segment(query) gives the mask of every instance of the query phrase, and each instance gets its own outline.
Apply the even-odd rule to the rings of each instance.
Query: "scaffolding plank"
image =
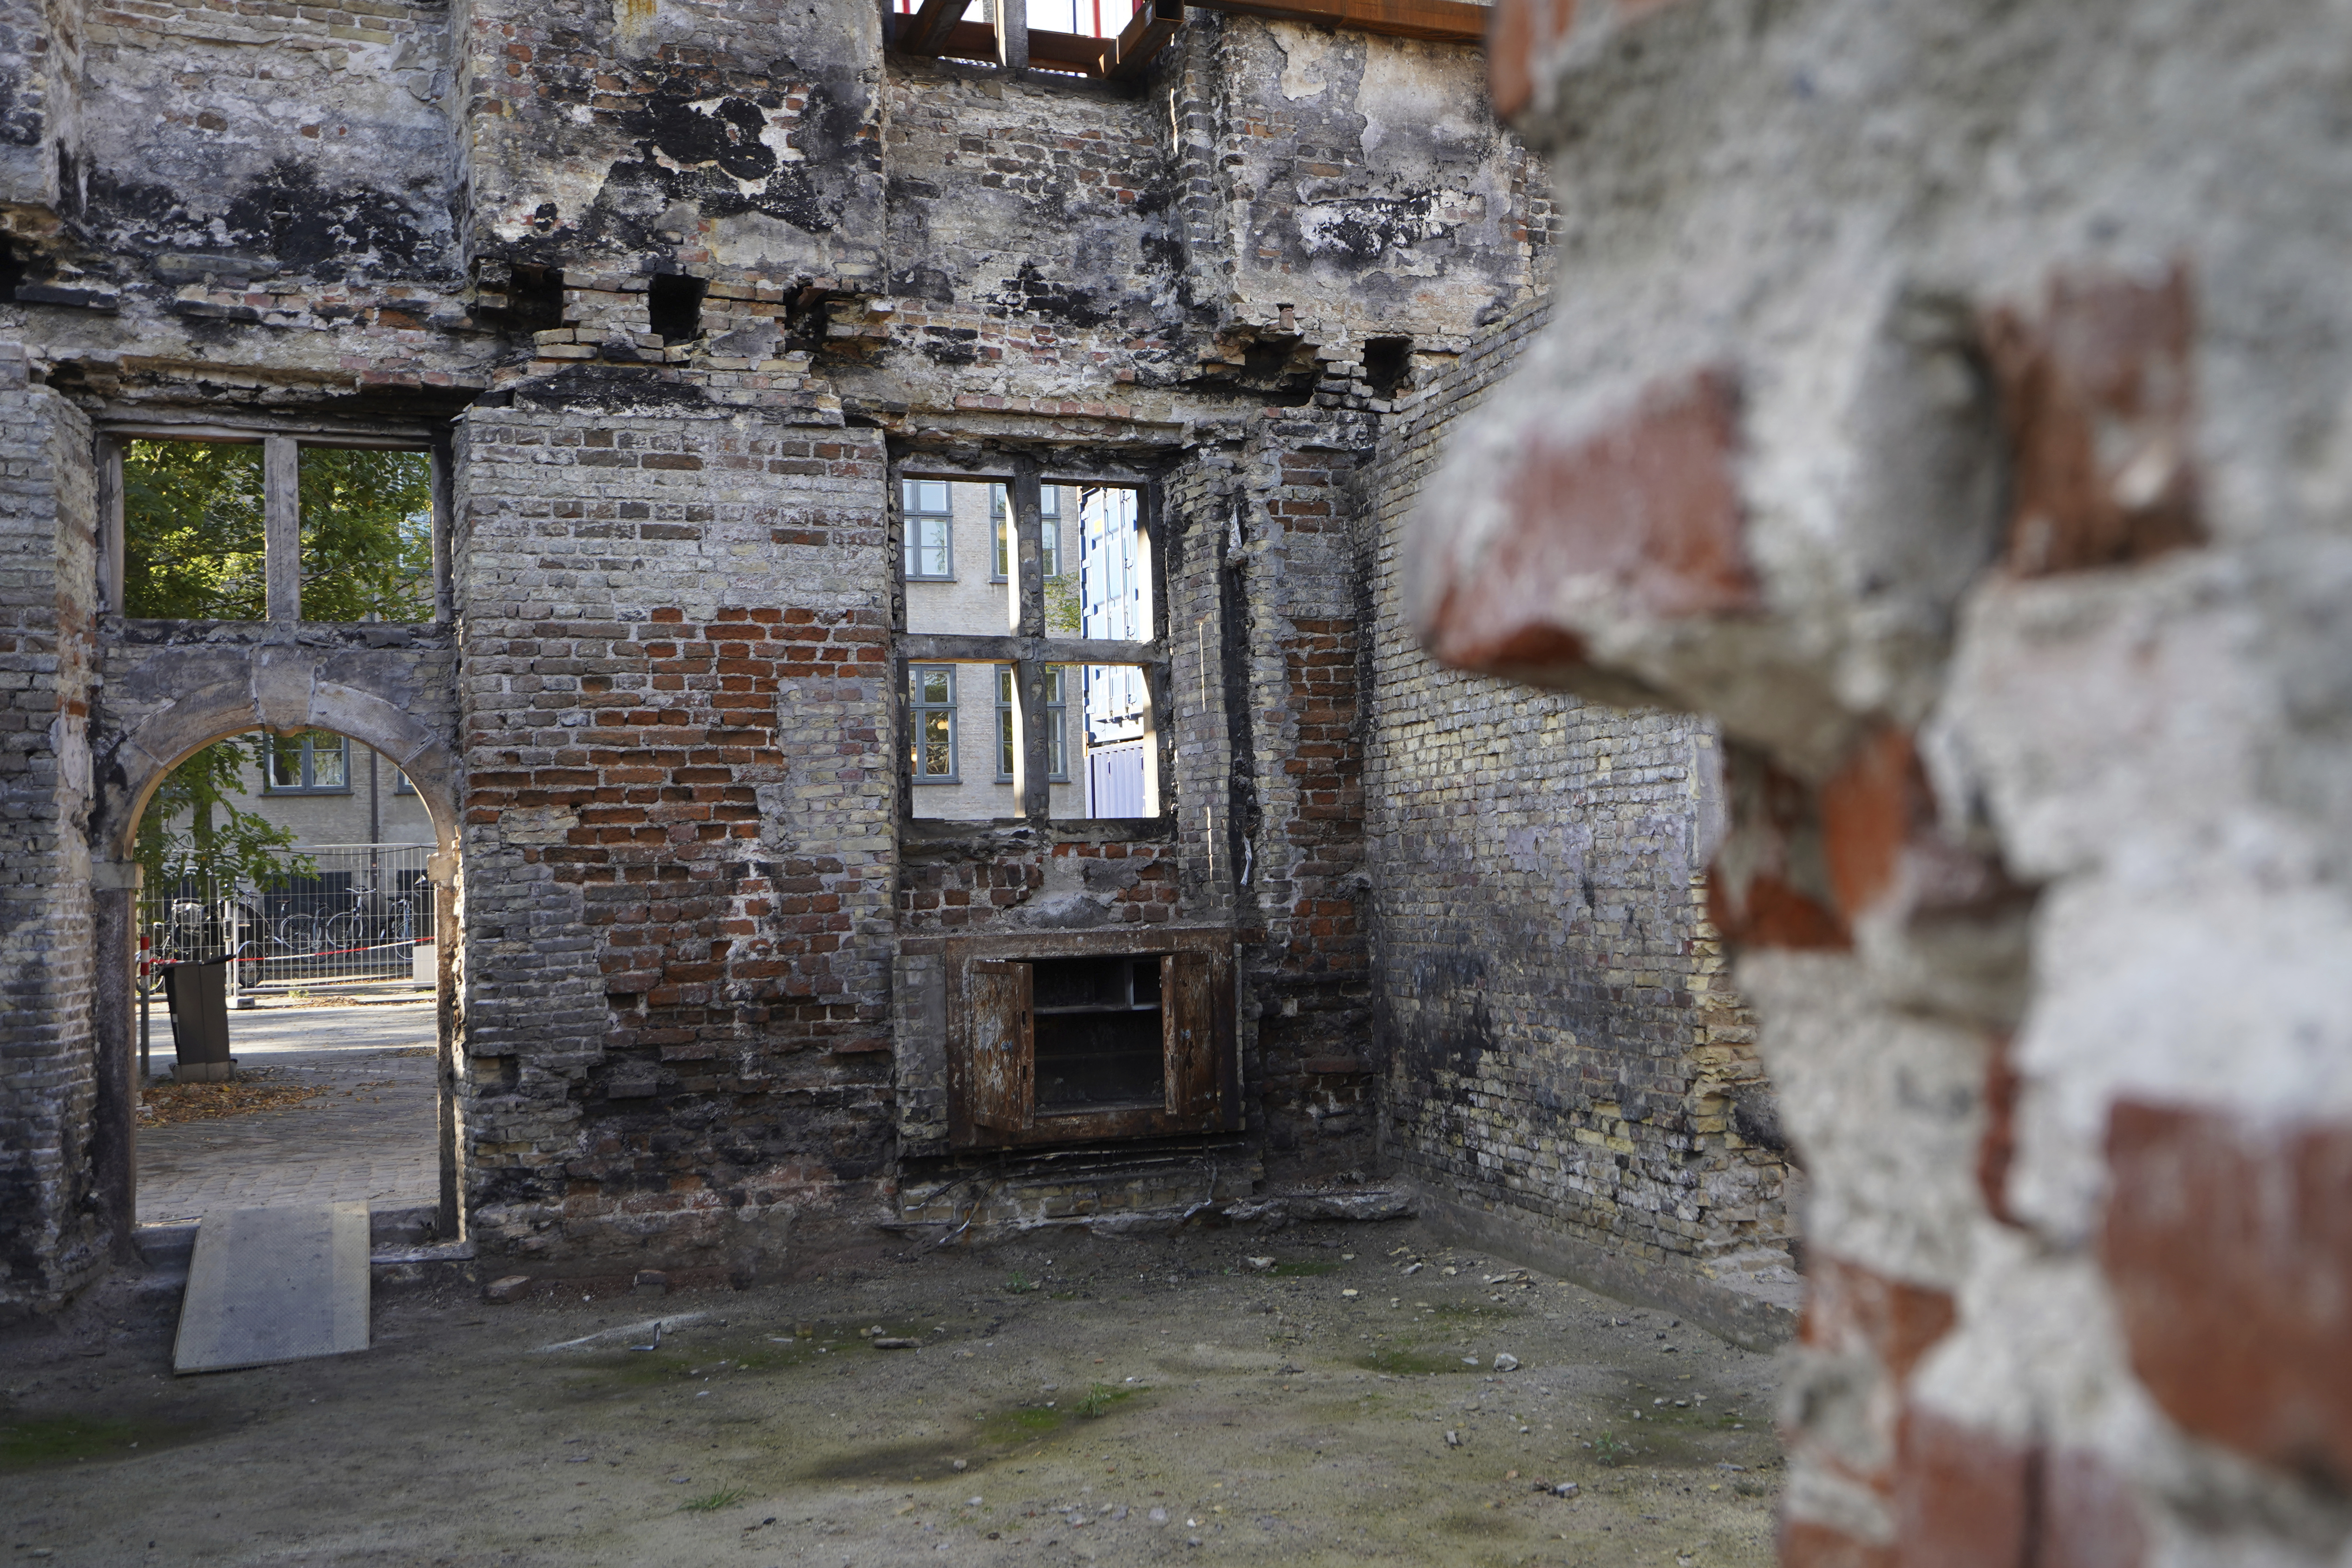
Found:
[[[198,1229],[175,1342],[174,1371],[181,1373],[229,1370],[365,1350],[370,1341],[370,1205],[357,1201],[219,1211],[205,1215]]]

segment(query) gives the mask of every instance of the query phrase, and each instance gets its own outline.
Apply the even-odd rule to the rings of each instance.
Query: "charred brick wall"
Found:
[[[887,1163],[887,953],[894,879],[880,447],[869,435],[715,412],[616,420],[591,405],[524,405],[468,419],[461,493],[467,764],[464,1006],[469,1196],[485,1236],[531,1255],[599,1254],[650,1235],[732,1268],[803,1207],[823,1213],[878,1180]]]
[[[112,1242],[92,1170],[97,1078],[90,856],[85,837],[91,800],[89,720],[95,661],[94,498],[88,422],[60,396],[22,385],[19,360],[17,386],[0,386],[0,1004],[8,1018],[0,1047],[0,1311],[50,1309],[100,1267]]]
[[[1786,1165],[1748,1010],[1728,987],[1724,955],[1706,910],[1704,868],[1720,811],[1717,737],[1710,726],[1654,710],[1628,711],[1444,668],[1413,644],[1405,618],[1412,555],[1403,535],[1454,427],[1509,371],[1549,318],[1546,305],[1519,310],[1391,422],[1367,479],[1364,542],[1372,625],[1365,659],[1372,713],[1367,756],[1374,1026],[1381,1050],[1389,1148],[1442,1201],[1506,1219],[1545,1238],[1587,1270],[1633,1277],[1661,1259],[1692,1266],[1744,1295],[1783,1305],[1793,1299]]]
[[[1535,287],[1552,220],[1531,159],[1477,104],[1471,49],[1197,13],[1142,82],[1103,82],[887,55],[870,5],[693,0],[573,15],[492,1],[208,9],[167,0],[90,5],[86,47],[56,9],[0,16],[0,56],[65,59],[76,90],[129,108],[82,136],[76,180],[1,211],[21,274],[0,320],[39,382],[108,422],[448,443],[450,620],[429,627],[150,626],[108,632],[107,777],[91,834],[115,843],[152,773],[240,710],[407,748],[457,819],[455,1109],[468,1230],[484,1248],[590,1270],[642,1247],[688,1266],[757,1267],[801,1217],[853,1213],[930,1145],[939,1079],[908,1039],[907,975],[955,932],[1074,921],[1229,923],[1241,942],[1249,1126],[1203,1170],[1178,1163],[1137,1186],[1103,1165],[1103,1193],[1201,1191],[1375,1168],[1363,810],[1370,624],[1353,526],[1363,471],[1397,400]],[[899,822],[887,461],[917,450],[1038,456],[1150,479],[1165,508],[1171,799],[1165,830],[942,843]],[[66,96],[18,96],[26,133],[64,144]]]

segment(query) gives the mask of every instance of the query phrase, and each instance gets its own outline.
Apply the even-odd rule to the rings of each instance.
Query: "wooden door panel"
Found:
[[[1003,1131],[1024,1132],[1034,1121],[1034,987],[1032,965],[1022,962],[973,960],[967,969],[964,1001],[969,1013],[968,1110],[973,1124]]]
[[[1217,1047],[1222,1033],[1216,1026],[1213,966],[1209,955],[1196,951],[1179,951],[1161,958],[1162,1012],[1167,1112],[1189,1119],[1213,1119],[1220,1109],[1222,1085]]]

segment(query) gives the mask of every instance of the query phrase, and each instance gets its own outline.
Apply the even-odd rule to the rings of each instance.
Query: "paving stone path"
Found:
[[[276,1081],[324,1087],[328,1093],[293,1107],[140,1130],[138,1135],[138,1218],[142,1225],[195,1220],[211,1209],[301,1202],[366,1200],[378,1208],[431,1205],[438,1195],[433,1005],[425,1003],[258,1010],[230,1015],[231,1048],[243,1068],[267,1068]],[[153,1060],[164,1071],[172,1058],[169,1027],[160,1015],[154,1019]]]

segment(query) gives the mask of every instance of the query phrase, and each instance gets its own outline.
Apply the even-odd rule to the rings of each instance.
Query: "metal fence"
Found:
[[[305,873],[260,886],[188,877],[142,889],[141,934],[147,941],[142,985],[156,987],[163,965],[233,956],[229,982],[234,992],[282,991],[305,987],[431,984],[436,890],[425,872],[430,845],[312,846],[298,852],[310,866]]]

